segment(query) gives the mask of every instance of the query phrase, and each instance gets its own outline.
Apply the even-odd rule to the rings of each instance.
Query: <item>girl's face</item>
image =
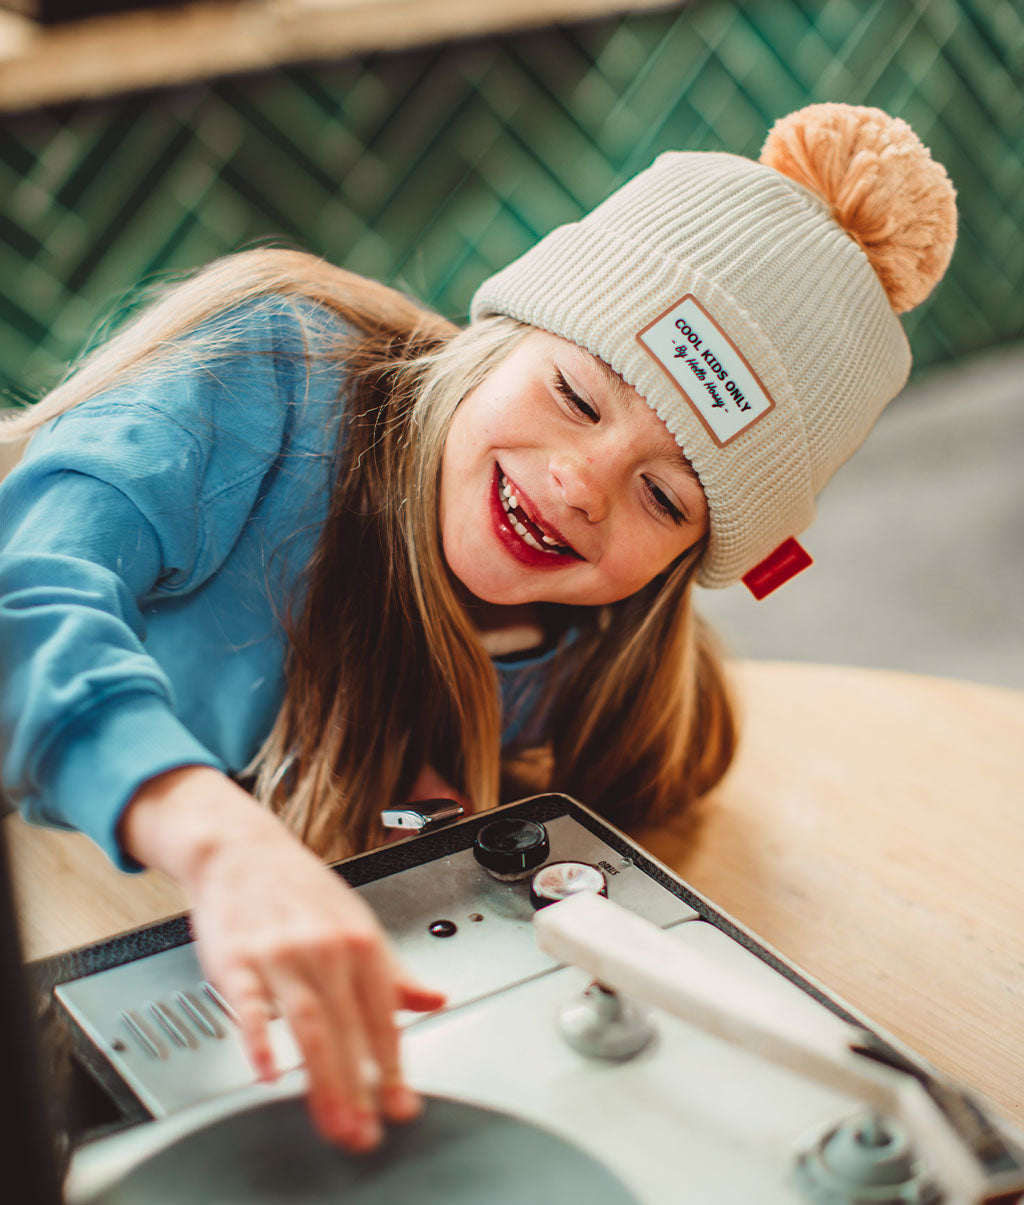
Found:
[[[699,481],[665,426],[643,399],[597,359],[566,340],[535,330],[461,403],[454,416],[442,459],[440,518],[444,552],[449,567],[470,593],[483,602],[510,606],[543,602],[593,606],[621,600],[643,587],[708,532],[708,506]]]

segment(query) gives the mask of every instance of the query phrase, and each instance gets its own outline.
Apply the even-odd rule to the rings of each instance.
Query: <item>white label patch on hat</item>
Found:
[[[687,294],[640,331],[635,337],[677,386],[718,446],[725,446],[770,411],[775,403],[743,355],[723,330],[692,294]]]

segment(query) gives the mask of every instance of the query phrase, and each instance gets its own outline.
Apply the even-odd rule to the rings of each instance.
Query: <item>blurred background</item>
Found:
[[[761,604],[740,588],[701,595],[704,608],[738,655],[886,666],[1024,688],[1024,342],[1024,7],[1019,0],[714,0],[640,5],[604,0],[246,0],[89,15],[77,0],[6,0],[0,32],[0,400],[11,406],[41,395],[142,285],[259,241],[298,246],[398,286],[460,321],[476,285],[558,223],[573,220],[666,148],[723,149],[754,156],[774,119],[811,101],[840,100],[879,106],[907,120],[949,171],[959,194],[960,238],[950,272],[931,299],[905,318],[916,361],[911,385],[822,497],[819,521],[804,540],[817,564]]]

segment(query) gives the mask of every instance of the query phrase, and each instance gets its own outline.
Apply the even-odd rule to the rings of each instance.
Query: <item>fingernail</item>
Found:
[[[333,1142],[348,1146],[361,1146],[360,1138],[361,1134],[360,1118],[347,1106],[334,1106],[325,1108],[319,1115],[319,1124],[324,1136]]]
[[[380,1143],[382,1135],[380,1124],[374,1116],[360,1113],[355,1115],[353,1130],[353,1144],[360,1149],[366,1150],[375,1147]]]
[[[412,1120],[422,1112],[423,1104],[421,1098],[403,1083],[389,1085],[382,1090],[382,1105],[386,1114],[391,1120],[402,1121]]]

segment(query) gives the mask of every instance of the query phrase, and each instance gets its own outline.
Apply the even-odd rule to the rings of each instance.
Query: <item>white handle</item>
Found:
[[[584,970],[604,986],[661,1009],[709,1033],[751,1051],[780,1066],[890,1112],[895,1109],[901,1076],[867,1067],[847,1047],[856,1032],[828,1013],[815,1019],[802,1010],[794,1017],[777,995],[754,987],[748,978],[662,931],[659,927],[603,897],[588,892],[539,910],[534,919],[539,946],[551,956]]]
[[[661,1009],[709,1033],[744,1048],[777,1065],[850,1096],[880,1112],[899,1116],[942,1175],[949,1203],[983,1201],[995,1189],[1024,1187],[1019,1166],[1001,1174],[987,1174],[950,1118],[913,1077],[860,1056],[852,1049],[861,1033],[824,1010],[814,1019],[802,1010],[795,1018],[776,994],[759,990],[740,974],[664,932],[659,927],[607,899],[590,893],[573,896],[536,912],[534,923],[539,946],[554,958],[582,969],[604,986]]]

